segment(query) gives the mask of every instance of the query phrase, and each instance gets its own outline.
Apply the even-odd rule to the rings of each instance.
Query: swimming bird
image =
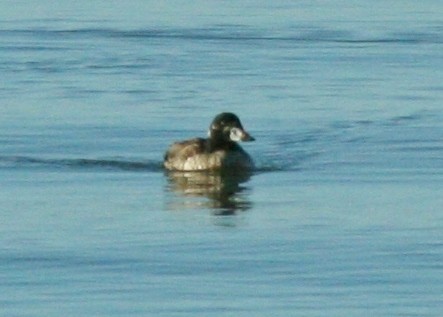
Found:
[[[164,158],[164,166],[167,170],[180,171],[199,171],[208,170],[243,171],[252,170],[254,166],[253,160],[249,155],[237,142],[241,141],[246,142],[255,140],[249,133],[245,131],[238,117],[233,113],[225,112],[219,114],[215,117],[210,125],[208,133],[208,138],[197,138],[173,143],[166,152]]]

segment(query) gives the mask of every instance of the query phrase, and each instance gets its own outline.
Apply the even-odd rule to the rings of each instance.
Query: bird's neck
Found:
[[[212,152],[225,149],[225,150],[234,148],[237,146],[235,142],[231,141],[227,141],[221,137],[213,136],[209,138],[208,137],[206,144],[206,148],[207,152]]]

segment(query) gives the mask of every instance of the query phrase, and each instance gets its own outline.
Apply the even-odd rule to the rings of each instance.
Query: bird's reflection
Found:
[[[251,203],[247,198],[247,188],[244,184],[251,178],[251,172],[166,172],[168,179],[168,190],[174,194],[173,200],[168,203],[169,207],[173,209],[196,208],[208,208],[212,210],[214,214],[221,215],[230,215],[234,214],[238,211],[243,211],[247,210],[251,207]]]

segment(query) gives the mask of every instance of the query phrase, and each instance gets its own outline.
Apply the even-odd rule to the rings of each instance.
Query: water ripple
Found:
[[[443,43],[443,37],[439,31],[431,29],[420,31],[391,32],[387,31],[381,34],[369,35],[347,30],[335,29],[330,29],[315,27],[302,27],[287,31],[272,30],[252,28],[245,26],[221,26],[198,28],[166,28],[136,29],[130,30],[107,28],[61,29],[6,29],[0,30],[0,35],[7,36],[23,36],[38,37],[47,39],[56,38],[61,38],[65,39],[74,38],[108,38],[131,39],[162,39],[205,40],[250,41],[280,41],[303,42],[328,42],[351,43],[400,43],[404,44],[433,43]]]
[[[35,167],[43,167],[66,168],[83,169],[87,168],[92,169],[118,170],[133,171],[141,171],[156,172],[162,169],[160,162],[154,161],[136,161],[113,159],[89,159],[85,158],[71,159],[45,159],[26,156],[0,156],[0,167],[14,167],[18,168]]]

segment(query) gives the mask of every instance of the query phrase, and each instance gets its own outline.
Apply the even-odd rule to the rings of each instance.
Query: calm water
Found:
[[[109,2],[105,1],[49,1],[31,5],[26,2],[6,1],[0,2],[0,310],[3,316],[442,316],[443,271],[443,3],[430,1],[400,1],[389,5],[381,1],[278,1],[268,2],[201,1],[160,4],[156,1]],[[244,146],[256,160],[258,171],[236,178],[202,174],[165,174],[160,165],[165,148],[174,140],[204,135],[213,115],[225,110],[236,112],[257,141]]]

